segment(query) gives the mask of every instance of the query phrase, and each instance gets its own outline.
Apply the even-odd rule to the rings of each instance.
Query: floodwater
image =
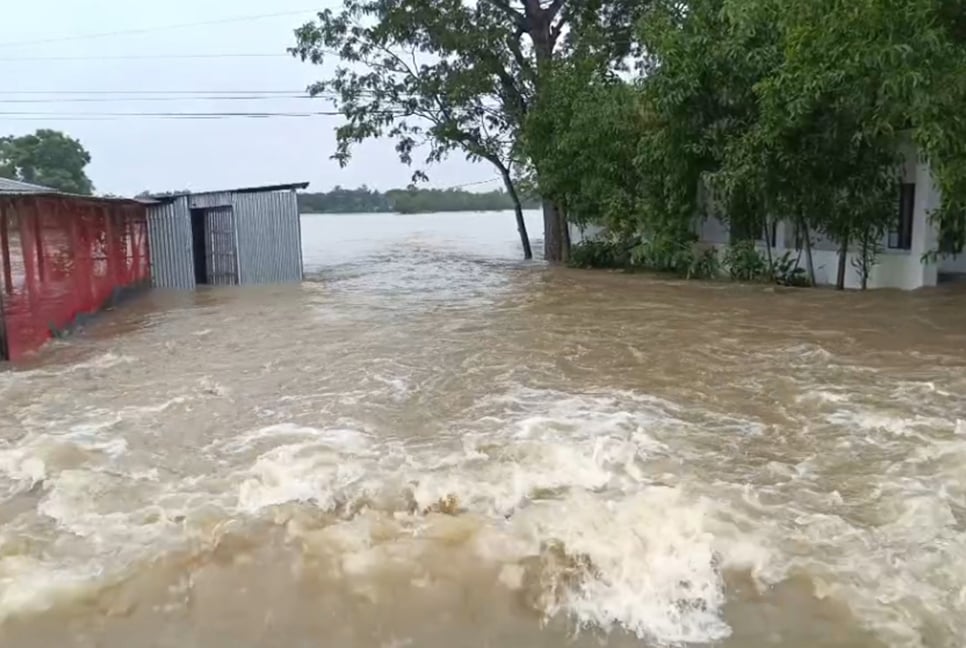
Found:
[[[0,374],[0,645],[6,647],[483,647],[962,647],[966,639],[966,293],[961,288],[861,294],[683,282],[639,275],[554,269],[520,260],[509,214],[307,216],[303,219],[307,281],[300,286],[209,289],[190,294],[149,294],[101,317],[79,334],[51,345],[25,367]]]

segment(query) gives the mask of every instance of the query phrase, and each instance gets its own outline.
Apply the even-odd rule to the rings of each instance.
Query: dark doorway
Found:
[[[209,284],[207,262],[208,255],[205,218],[205,210],[201,209],[191,209],[192,244],[194,265],[194,272],[196,284]]]

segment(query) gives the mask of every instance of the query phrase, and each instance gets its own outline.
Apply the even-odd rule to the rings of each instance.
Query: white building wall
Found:
[[[580,225],[569,223],[569,232],[571,244],[576,244],[582,242],[596,240],[603,236],[605,228],[601,226],[592,224]]]
[[[912,143],[905,143],[902,152],[906,161],[903,167],[904,182],[916,183],[911,250],[888,249],[888,236],[881,241],[881,251],[867,283],[869,288],[895,288],[907,290],[936,285],[938,272],[966,272],[966,254],[954,259],[945,259],[940,264],[924,262],[923,255],[936,247],[937,230],[930,221],[929,214],[940,204],[940,196],[928,164],[920,160]],[[837,245],[813,234],[812,256],[817,285],[835,285],[839,266]],[[728,225],[715,218],[708,218],[700,224],[699,235],[702,242],[717,246],[728,245]],[[772,254],[776,259],[787,252],[797,258],[800,252],[793,247],[791,222],[779,222],[776,234],[776,247],[772,248]],[[852,262],[858,253],[852,250],[846,262],[845,288],[861,289],[861,277]],[[800,266],[806,268],[805,253],[801,251]],[[766,253],[763,240],[758,246],[762,254]]]
[[[948,257],[940,260],[938,271],[941,274],[966,274],[966,251],[954,257]]]

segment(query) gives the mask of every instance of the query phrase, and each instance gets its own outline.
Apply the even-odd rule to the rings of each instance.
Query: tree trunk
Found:
[[[847,232],[843,237],[839,254],[837,279],[836,282],[836,290],[844,290],[845,284],[845,277],[847,264],[849,236]]]
[[[771,232],[767,217],[764,220],[764,228],[763,233],[766,250],[766,257],[768,265],[768,274],[771,279],[774,280],[774,264],[772,252],[772,241]]]
[[[545,199],[543,203],[544,225],[544,258],[551,263],[564,263],[569,256],[569,235],[565,217],[556,204]]]
[[[524,0],[525,30],[531,38],[537,65],[537,76],[535,106],[540,106],[544,94],[543,89],[549,81],[548,77],[552,72],[553,53],[556,35],[551,25],[560,8],[558,2],[556,7],[544,9],[539,0]],[[565,216],[557,204],[545,198],[543,202],[544,224],[544,258],[550,263],[564,263],[569,257],[569,235]]]
[[[500,168],[502,178],[508,193],[513,203],[517,227],[521,242],[525,259],[529,260],[533,258],[532,250],[523,213],[521,202],[508,170],[504,168]]]
[[[807,223],[804,218],[800,216],[799,221],[803,232],[806,257],[806,263],[809,280],[813,288],[816,284],[816,280],[815,271],[810,238],[810,231]]]
[[[561,254],[561,261],[564,263],[569,263],[571,242],[569,225],[565,208],[559,207],[557,210],[559,221],[559,226],[562,233]]]
[[[863,291],[867,290],[868,280],[870,269],[868,261],[869,257],[869,240],[868,233],[864,233],[862,238],[861,245],[861,290]]]

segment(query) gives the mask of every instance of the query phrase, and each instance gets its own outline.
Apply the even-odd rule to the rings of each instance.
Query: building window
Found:
[[[915,202],[915,183],[902,183],[900,189],[900,200],[897,226],[888,233],[888,247],[892,249],[910,250],[912,245],[913,223],[913,218]]]
[[[770,239],[769,243],[771,247],[775,247],[777,243],[777,220],[770,223],[756,223],[744,221],[740,221],[731,223],[730,230],[730,243],[733,244],[742,241],[752,241],[765,243],[765,232],[767,231]]]

